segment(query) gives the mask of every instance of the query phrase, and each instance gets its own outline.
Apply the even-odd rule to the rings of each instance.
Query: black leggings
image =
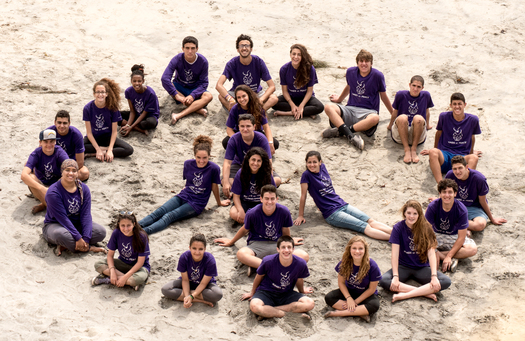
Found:
[[[399,281],[403,283],[412,278],[417,282],[423,285],[430,283],[431,279],[431,271],[430,267],[425,267],[418,269],[414,269],[400,265],[398,267]],[[382,288],[386,290],[390,290],[390,288],[393,276],[392,269],[391,269],[384,274],[383,274],[379,284]],[[449,277],[438,271],[437,276],[441,286],[441,290],[444,290],[450,287],[451,281]]]
[[[319,114],[324,111],[324,105],[316,97],[312,96],[306,104],[303,113],[303,117],[313,116]],[[286,100],[283,95],[278,97],[278,102],[273,107],[274,110],[283,111],[291,111],[291,106]],[[291,99],[297,107],[300,105],[304,98],[305,97],[291,97]]]
[[[177,300],[183,292],[182,287],[182,279],[176,279],[178,280],[171,281],[162,287],[161,292],[162,290],[163,295],[170,299]],[[217,302],[223,297],[222,289],[214,283],[208,283],[207,287],[202,291],[202,295],[204,300],[215,304]],[[190,290],[195,290],[198,286],[190,282]]]
[[[230,138],[230,136],[227,136],[223,139],[222,144],[224,149],[228,148],[227,147],[228,142]],[[275,150],[277,150],[279,147],[279,142],[274,136],[273,141],[273,142]],[[271,157],[271,155],[268,156]],[[263,133],[262,131],[261,133]]]
[[[379,298],[374,293],[363,301],[358,305],[364,305],[370,316],[378,311],[380,304]],[[325,297],[326,304],[332,307],[340,300],[345,301],[346,303],[346,299],[340,289],[335,289],[327,294]],[[358,298],[361,294],[356,294],[355,292],[349,291],[350,295],[354,300]]]
[[[134,151],[132,146],[117,137],[113,149],[113,153],[114,157],[121,158],[126,157],[132,155]],[[106,147],[109,146],[111,138],[111,134],[98,135],[100,136],[95,137],[97,144],[102,147]],[[92,154],[96,153],[96,150],[89,140],[87,136],[84,138],[85,154]]]
[[[156,118],[152,116],[147,116],[146,118],[141,121],[137,126],[143,130],[150,130],[155,128],[158,124],[158,122]],[[128,111],[121,111],[122,119],[128,121],[130,116],[130,112]],[[120,120],[119,125],[120,127],[122,120],[121,122]],[[135,121],[137,118],[139,117],[135,117]]]

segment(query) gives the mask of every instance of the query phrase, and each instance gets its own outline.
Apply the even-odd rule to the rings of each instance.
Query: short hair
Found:
[[[446,178],[448,179],[443,179],[438,183],[437,188],[439,193],[440,193],[448,188],[452,188],[455,194],[456,193],[458,192],[458,186],[456,182],[454,180],[450,179]]]
[[[457,155],[453,157],[452,157],[451,161],[451,165],[453,165],[459,163],[463,165],[463,166],[467,166],[467,163],[465,158],[461,155]]]
[[[373,63],[373,55],[369,52],[366,50],[362,49],[358,54],[356,57],[356,63],[359,63],[360,60],[364,60],[364,61]]]
[[[195,44],[198,49],[198,42],[197,38],[196,38],[192,36],[188,36],[184,38],[182,42],[182,46],[184,49],[184,45],[187,43],[191,43]]]
[[[466,102],[464,95],[461,93],[453,93],[451,96],[450,103],[451,103],[455,100],[459,100],[463,102],[463,103],[467,103]]]
[[[277,197],[277,190],[275,186],[271,184],[266,184],[268,185],[264,185],[261,189],[261,197],[263,197],[265,193],[275,193]]]
[[[417,81],[421,82],[421,85],[424,86],[424,80],[422,76],[416,75],[411,78],[410,83],[411,84],[415,81]]]
[[[292,237],[287,235],[282,235],[277,241],[277,248],[280,248],[281,243],[283,242],[287,242],[291,243],[294,248],[295,246],[294,241]]]
[[[245,40],[249,41],[250,43],[250,48],[253,48],[253,42],[250,36],[243,34],[241,34],[241,35],[237,37],[236,44],[236,50],[237,48],[238,50],[240,41]]]
[[[251,125],[255,125],[255,118],[250,114],[242,114],[240,115],[239,116],[238,121],[239,125],[241,121],[248,120],[253,124]]]
[[[70,123],[70,115],[68,111],[64,110],[59,110],[55,116],[55,120],[56,122],[57,118],[66,118],[68,119],[68,123]]]
[[[204,247],[206,247],[206,239],[204,235],[200,233],[196,233],[198,234],[193,235],[190,240],[189,246],[191,247],[191,245],[195,242],[199,242],[203,243]]]

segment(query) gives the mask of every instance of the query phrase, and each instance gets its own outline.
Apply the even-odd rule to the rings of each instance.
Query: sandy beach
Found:
[[[412,2],[311,0],[185,1],[47,1],[5,0],[0,13],[0,61],[6,81],[0,84],[0,113],[3,118],[0,140],[0,224],[4,227],[0,239],[5,258],[0,267],[0,340],[165,340],[174,338],[208,340],[524,340],[525,309],[519,304],[525,297],[525,213],[525,131],[523,107],[525,44],[525,5],[519,0],[421,0]],[[226,207],[218,208],[213,197],[202,215],[176,224],[150,237],[152,271],[147,284],[138,291],[105,286],[92,287],[90,281],[96,274],[93,265],[103,255],[65,253],[58,258],[41,236],[45,213],[30,214],[36,200],[25,196],[30,192],[19,178],[28,156],[38,145],[38,132],[52,124],[57,110],[69,110],[73,125],[86,134],[81,109],[93,98],[92,85],[104,76],[116,80],[122,88],[122,110],[128,110],[123,92],[128,86],[131,65],[145,64],[146,84],[156,91],[162,111],[158,127],[147,136],[133,131],[126,140],[136,151],[131,157],[108,164],[92,159],[85,161],[92,174],[87,184],[91,190],[93,219],[107,228],[109,238],[116,211],[126,208],[143,218],[183,188],[182,162],[193,157],[192,138],[204,133],[214,140],[211,160],[222,166],[224,154],[222,146],[227,113],[217,99],[216,83],[227,61],[236,55],[235,38],[242,33],[250,35],[254,42],[253,53],[265,61],[281,95],[279,68],[290,60],[289,49],[294,42],[306,45],[313,59],[326,62],[329,67],[316,69],[319,80],[314,93],[323,103],[346,86],[344,69],[355,65],[355,57],[362,47],[374,55],[373,67],[384,73],[390,101],[398,90],[406,90],[411,76],[421,74],[436,106],[430,110],[432,128],[422,149],[432,147],[439,112],[447,111],[451,93],[464,93],[468,112],[479,116],[482,133],[476,139],[476,149],[484,152],[477,168],[487,177],[491,192],[487,196],[494,216],[508,219],[502,227],[489,224],[483,232],[473,233],[479,254],[459,263],[458,272],[451,274],[452,286],[438,295],[438,303],[422,297],[391,304],[392,294],[379,289],[382,305],[369,324],[358,318],[322,318],[327,310],[323,295],[338,287],[335,267],[354,232],[328,226],[309,196],[306,205],[305,224],[292,228],[292,235],[305,238],[303,249],[310,253],[308,285],[315,288],[311,322],[294,315],[258,322],[240,296],[251,289],[252,281],[234,255],[246,242],[244,238],[228,249],[212,244],[214,237],[231,237],[236,233]],[[285,181],[278,190],[281,204],[288,206],[295,220],[299,210],[300,179],[307,151],[319,150],[329,171],[337,194],[375,219],[391,225],[402,219],[398,210],[408,198],[427,204],[429,197],[438,195],[426,155],[418,164],[404,164],[402,146],[394,144],[386,128],[391,116],[381,103],[379,128],[373,138],[364,137],[366,150],[360,152],[341,139],[322,139],[321,132],[329,126],[327,115],[295,121],[289,117],[268,117],[274,136],[282,143],[274,157],[274,167]],[[171,112],[182,110],[162,87],[160,77],[172,57],[181,51],[181,40],[189,34],[199,38],[199,52],[209,60],[209,90],[214,96],[207,119],[194,113],[169,126]],[[197,304],[187,310],[178,302],[161,298],[161,286],[180,275],[176,270],[178,256],[187,249],[190,237],[198,231],[207,235],[208,249],[216,258],[224,298],[213,308]],[[390,243],[369,239],[371,254],[383,273],[390,269]]]

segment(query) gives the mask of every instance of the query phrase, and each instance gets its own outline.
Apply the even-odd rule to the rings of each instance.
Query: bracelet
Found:
[[[128,124],[126,124],[126,127],[130,127],[130,125]]]
[[[437,277],[437,274],[432,274],[431,277],[435,277],[433,276]]]
[[[110,270],[115,269],[114,265],[113,267],[111,267],[107,270],[112,271]]]
[[[393,275],[393,277],[400,277],[397,275]]]
[[[350,295],[344,298],[347,300],[350,296],[351,297]]]
[[[270,144],[271,144],[275,143],[272,141],[267,142]]]
[[[188,295],[192,298],[193,301],[194,297],[192,294]]]

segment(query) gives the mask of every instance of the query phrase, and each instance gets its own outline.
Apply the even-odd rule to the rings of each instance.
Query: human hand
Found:
[[[109,148],[106,152],[105,158],[106,162],[112,162],[114,157],[112,150],[109,150]]]
[[[435,292],[437,292],[441,290],[441,286],[439,281],[436,275],[431,277],[430,288]]]
[[[98,148],[96,151],[96,158],[100,161],[104,161],[105,155],[104,151],[101,150],[103,149]]]
[[[229,199],[225,199],[227,200],[222,200],[220,206],[225,207],[225,206],[229,206],[231,202]]]
[[[110,280],[111,284],[115,285],[116,287],[117,283],[117,281],[118,277],[117,279],[116,269],[114,268],[113,267],[110,271]]]
[[[329,98],[331,102],[340,103],[338,96],[335,94],[333,94],[329,96]]]
[[[399,280],[398,276],[394,276],[392,279],[390,289],[390,291],[395,292],[399,292],[400,281]]]
[[[254,295],[250,292],[251,293],[246,293],[241,296],[241,301],[247,300],[251,300],[253,296]]]
[[[223,188],[222,188],[224,196],[227,198],[231,198],[232,194],[230,191],[231,187],[230,183],[229,183],[228,179],[225,181],[223,181]]]
[[[304,294],[312,294],[314,291],[313,287],[305,287],[303,291]]]
[[[452,260],[451,257],[448,256],[447,255],[443,261],[442,266],[442,272],[446,272],[450,268]]]
[[[477,156],[479,157],[477,158],[481,158],[482,156],[482,151],[477,150],[479,151],[474,150],[473,154]]]
[[[127,281],[128,277],[127,276],[123,276],[119,278],[116,282],[116,286],[119,287],[124,287]]]
[[[241,224],[244,223],[245,215],[245,213],[243,209],[242,211],[238,211],[237,216],[237,217],[236,221]]]
[[[193,103],[194,99],[191,95],[187,95],[189,96],[185,97],[183,104],[186,106],[189,106]]]
[[[490,221],[495,225],[502,225],[502,224],[507,222],[507,220],[503,218],[492,218],[494,219]]]
[[[301,224],[306,222],[306,221],[303,216],[298,216],[298,218],[294,221],[294,225],[298,225],[297,226],[301,225]]]
[[[184,303],[183,304],[184,308],[190,308],[192,305],[193,300],[191,296],[189,295],[185,297],[184,296],[184,301],[183,301]]]
[[[270,145],[271,153],[272,157],[275,153],[275,148],[273,143],[268,144]]]
[[[294,237],[293,240],[294,240],[294,244],[295,246],[304,245],[303,240],[304,242],[304,239],[299,237]]]
[[[218,244],[220,245],[218,246],[229,247],[230,247],[234,245],[235,244],[231,242],[231,239],[225,238],[216,238],[218,239],[214,239],[214,242]]]
[[[357,305],[354,300],[350,297],[346,300],[346,304],[343,304],[343,307],[344,309],[346,305],[346,309],[351,312],[354,312],[357,307]]]
[[[420,154],[423,155],[429,155],[429,150],[427,149],[423,149],[425,150],[422,150]]]
[[[429,203],[433,201],[438,199],[438,197],[429,197],[428,199]]]
[[[294,114],[294,118],[297,120],[303,118],[304,107],[303,106],[299,106],[298,108],[297,106],[296,112]]]
[[[393,124],[391,123],[389,123],[387,127],[387,130],[390,131],[391,131]]]
[[[426,129],[429,130],[430,130],[434,127],[432,125],[428,124]]]
[[[75,250],[78,251],[85,252],[89,250],[89,248],[87,244],[84,240],[85,239],[80,238],[75,244]]]

